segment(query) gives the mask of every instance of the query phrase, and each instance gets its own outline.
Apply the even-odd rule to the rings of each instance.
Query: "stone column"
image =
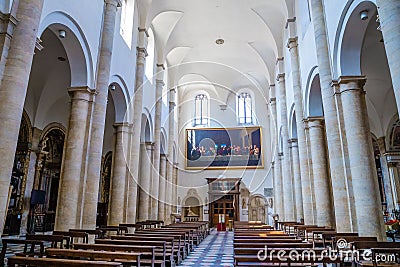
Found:
[[[314,181],[313,180],[314,188],[314,193],[316,205],[316,221],[317,225],[334,227],[335,225],[333,218],[332,209],[330,182],[328,174],[328,165],[325,147],[324,126],[324,121],[322,117],[310,117],[305,120],[309,129],[310,139],[310,143]]]
[[[304,219],[303,206],[302,190],[301,181],[300,165],[299,161],[298,140],[296,139],[291,139],[290,142],[290,146],[292,158],[292,168],[293,172],[294,188],[295,195],[296,211],[296,221],[301,221],[301,219]]]
[[[315,211],[313,208],[313,200],[311,192],[310,192],[312,175],[311,177],[309,169],[310,168],[308,160],[307,141],[305,131],[305,127],[303,122],[304,116],[303,92],[301,85],[300,70],[298,48],[298,37],[293,38],[289,38],[287,47],[289,48],[291,59],[291,69],[293,82],[293,86],[296,122],[297,130],[299,167],[300,167],[301,182],[300,187],[302,196],[301,197],[304,214],[302,218],[304,219],[306,224],[313,224],[312,219],[315,215]],[[298,203],[296,202],[298,210],[299,208]]]
[[[177,205],[178,207],[177,199],[177,195],[178,177],[178,163],[174,163],[173,175],[172,190],[172,201],[173,205],[172,206],[173,208],[172,213],[177,213]]]
[[[13,3],[10,14],[0,14],[0,80],[2,79],[4,71],[4,69],[7,59],[13,33],[14,30],[18,22],[15,16],[17,14],[15,14],[17,10],[18,4],[19,1],[14,0]]]
[[[385,48],[389,67],[392,79],[392,82],[397,104],[398,111],[400,114],[400,42],[399,44],[400,36],[400,1],[396,0],[377,0],[377,2],[379,17]]]
[[[166,198],[166,204],[165,224],[171,224],[172,201],[172,194],[173,166],[173,160],[174,162],[173,155],[174,144],[175,132],[174,130],[175,124],[174,112],[175,108],[175,90],[173,87],[169,92],[169,108],[168,129],[169,127],[168,134],[168,150],[167,175]]]
[[[129,142],[129,134],[131,125],[124,123],[114,123],[115,133],[115,142],[113,164],[113,168],[111,180],[110,200],[108,221],[108,225],[118,226],[119,224],[124,222],[125,190],[127,170],[127,145]]]
[[[284,200],[283,196],[282,179],[282,153],[278,153],[277,156],[275,163],[274,170],[274,181],[275,205],[274,203],[275,209],[275,213],[279,214],[280,221],[284,221],[285,219],[283,209]]]
[[[84,145],[86,141],[85,138],[86,128],[88,117],[89,102],[93,100],[94,91],[86,87],[77,87],[75,88],[70,88],[69,93],[71,97],[71,103],[69,123],[66,139],[64,154],[63,166],[60,180],[55,227],[56,230],[68,230],[76,227],[77,210],[80,188],[80,177],[82,165]]]
[[[8,53],[8,57],[1,80],[0,89],[0,100],[2,104],[0,107],[0,120],[3,124],[0,128],[0,155],[7,155],[0,162],[0,218],[6,218],[8,195],[13,165],[14,156],[9,156],[15,154],[22,114],[31,68],[39,24],[44,0],[21,0],[18,7],[16,17],[19,22],[17,27],[15,28]],[[5,221],[0,219],[0,234],[2,233]]]
[[[91,135],[88,156],[87,175],[84,194],[82,218],[82,227],[86,229],[93,229],[96,225],[97,206],[98,200],[99,183],[101,172],[102,155],[106,112],[107,107],[109,82],[113,44],[117,11],[117,7],[121,6],[120,0],[104,0],[105,3],[99,55],[96,86],[97,93],[94,105],[91,123]]]
[[[163,65],[157,65],[158,69],[157,74],[158,78],[156,80],[156,91],[155,106],[154,129],[154,142],[155,140],[154,149],[154,154],[152,170],[153,172],[152,177],[151,198],[152,196],[151,211],[151,220],[157,220],[158,214],[159,198],[158,200],[159,195],[160,165],[161,140],[161,123],[162,101],[162,92],[164,84],[163,80],[162,80],[164,72],[163,73],[164,67]]]
[[[393,208],[387,211],[392,212],[393,209],[397,210],[399,209],[400,199],[399,200],[400,194],[400,185],[398,169],[398,163],[396,162],[389,162],[388,165],[389,169],[390,181],[390,195],[392,196],[390,200],[390,206]],[[388,205],[389,207],[389,202]]]
[[[288,142],[288,126],[287,111],[286,98],[285,75],[279,73],[277,78],[279,91],[278,98],[280,102],[281,127],[281,135],[283,147],[283,158],[282,171],[284,206],[285,221],[295,221],[295,209],[293,195],[293,187],[290,166],[290,162]]]
[[[139,45],[137,49],[136,75],[136,79],[134,96],[134,100],[130,107],[133,109],[133,128],[131,141],[129,174],[128,191],[127,223],[135,223],[137,215],[137,201],[138,183],[140,151],[141,118],[142,116],[143,88],[142,89],[145,72],[145,58],[147,55],[146,48],[146,41],[148,34],[145,29],[139,29]]]
[[[384,197],[386,201],[387,205],[387,211],[390,211],[389,212],[394,209],[393,202],[393,198],[390,185],[390,179],[388,167],[388,162],[386,158],[386,152],[385,137],[380,137],[382,138],[378,138],[377,142],[379,147],[380,155],[380,160],[382,172],[382,177],[384,193]]]
[[[349,208],[349,202],[350,202],[347,183],[345,165],[343,160],[344,156],[339,128],[333,89],[331,85],[332,78],[330,61],[324,13],[322,0],[310,0],[310,4],[311,14],[314,30],[315,41],[320,82],[325,122],[326,134],[329,156],[329,161],[333,195],[337,232],[348,232],[352,231],[352,227],[351,212]]]
[[[153,148],[154,143],[147,142],[141,145],[141,156],[140,173],[139,186],[140,184],[139,195],[139,208],[138,217],[139,221],[145,221],[149,219],[150,213],[150,197],[149,192],[150,194],[151,178],[151,163]]]
[[[380,201],[377,174],[374,160],[369,122],[365,120],[367,112],[363,87],[366,81],[365,77],[357,77],[340,77],[339,81],[341,98],[343,107],[343,115],[348,147],[349,163],[352,179],[353,188],[358,230],[360,236],[377,236],[379,240],[383,240],[384,234],[384,227],[381,207],[380,206]]]
[[[160,169],[159,190],[159,194],[158,201],[159,199],[158,216],[158,220],[164,220],[165,218],[165,207],[166,187],[166,178],[167,180],[166,173],[166,166],[167,162],[166,155],[161,153],[160,158]]]

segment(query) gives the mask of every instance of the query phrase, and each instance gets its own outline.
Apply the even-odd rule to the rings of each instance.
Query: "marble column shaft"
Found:
[[[127,223],[135,223],[137,216],[137,205],[138,183],[139,174],[140,146],[141,122],[142,113],[143,91],[142,85],[144,80],[145,70],[145,58],[148,54],[144,48],[138,48],[137,51],[136,76],[136,80],[134,97],[133,106],[133,128],[131,140],[130,157],[129,175],[128,188],[128,192]],[[139,31],[140,34],[144,35],[144,31]]]
[[[322,0],[310,0],[311,15],[313,23],[318,66],[325,123],[327,143],[328,147],[330,171],[331,177],[335,213],[337,232],[348,232],[352,231],[352,225],[351,212],[349,208],[349,203],[347,179],[344,161],[344,154],[342,148],[342,143],[335,103],[334,92],[331,85],[332,77],[329,53],[325,20]]]
[[[279,91],[278,98],[280,102],[281,128],[281,134],[283,149],[282,173],[283,191],[283,195],[284,199],[283,206],[285,217],[284,215],[286,221],[295,221],[295,210],[293,194],[293,185],[290,166],[290,162],[288,140],[289,140],[288,133],[288,127],[287,110],[286,97],[285,74],[278,74],[277,78]]]
[[[80,184],[81,173],[85,140],[86,127],[88,118],[89,106],[89,102],[93,100],[94,91],[86,87],[77,87],[69,89],[71,100],[70,116],[64,152],[63,166],[60,181],[55,226],[56,230],[68,231],[70,229],[76,228],[76,223]]]
[[[301,179],[301,186],[303,218],[306,224],[312,224],[315,213],[313,206],[313,200],[311,192],[311,182],[312,176],[310,175],[308,158],[307,143],[305,128],[303,121],[304,117],[303,100],[303,96],[301,84],[299,59],[298,48],[298,39],[297,38],[289,38],[288,45],[291,58],[291,68],[293,83],[294,100],[296,112],[295,111],[297,131],[298,154]],[[295,205],[298,205],[297,201]]]
[[[18,23],[17,19],[15,18],[16,14],[17,8],[19,4],[19,0],[14,0],[9,14],[3,14],[5,15],[0,14],[0,80],[2,79],[4,72],[5,65],[7,61],[8,55],[9,50],[14,29]]]
[[[177,213],[177,206],[180,204],[178,203],[177,202],[177,194],[178,176],[178,170],[177,163],[175,163],[174,166],[173,175],[172,192],[172,197],[173,209],[172,213]]]
[[[125,199],[125,191],[127,171],[127,161],[126,161],[128,150],[127,144],[129,144],[129,134],[131,125],[124,123],[114,123],[115,133],[115,142],[113,164],[113,168],[111,180],[110,201],[108,223],[108,225],[118,226],[120,223],[124,223]]]
[[[165,216],[166,220],[166,224],[172,223],[171,222],[172,202],[173,172],[174,165],[173,164],[174,160],[173,155],[174,147],[175,129],[174,131],[175,123],[175,115],[174,117],[175,111],[175,90],[173,87],[169,92],[169,103],[168,132],[168,150],[167,175],[166,198],[166,212]]]
[[[400,198],[399,200],[400,194],[400,186],[399,175],[398,171],[397,162],[391,162],[387,165],[389,166],[390,184],[390,193],[392,197],[390,198],[392,209],[398,210],[399,208]],[[393,210],[389,210],[390,213]]]
[[[9,156],[15,154],[22,115],[33,58],[38,29],[44,0],[21,0],[17,10],[16,17],[19,22],[13,33],[8,54],[7,62],[5,63],[3,75],[0,82],[0,100],[2,104],[0,107],[0,120],[3,124],[0,128],[0,151],[1,155],[5,155],[0,162],[0,234],[2,233],[4,226],[7,209],[8,196],[14,158],[14,156]]]
[[[386,201],[387,205],[387,210],[390,211],[394,209],[393,202],[393,198],[391,190],[390,181],[390,177],[389,173],[388,162],[386,158],[386,150],[385,137],[380,137],[382,138],[378,138],[377,142],[379,147],[380,155],[380,161],[382,173],[382,178],[384,194],[384,197]]]
[[[278,153],[275,161],[274,172],[274,183],[275,201],[274,205],[275,207],[275,211],[279,216],[281,221],[285,220],[283,209],[284,198],[283,198],[282,177],[282,153]]]
[[[120,0],[105,0],[104,15],[99,54],[96,87],[97,94],[95,100],[91,123],[90,142],[88,154],[87,176],[85,186],[82,217],[82,227],[86,229],[94,228],[96,225],[97,205],[98,201],[99,181],[101,176],[101,170],[105,121],[107,106],[109,81],[110,75],[112,53],[117,11],[117,7],[122,5]]]
[[[155,106],[154,129],[154,142],[155,140],[154,149],[153,164],[152,169],[153,173],[152,177],[151,210],[151,217],[150,215],[151,220],[158,220],[159,193],[160,185],[159,187],[160,173],[160,163],[161,141],[161,123],[162,101],[162,92],[164,84],[163,80],[159,79],[156,79],[156,89]]]
[[[309,128],[312,163],[314,182],[314,193],[316,205],[316,221],[317,225],[334,227],[335,225],[333,218],[330,183],[328,172],[328,165],[326,151],[324,132],[324,122],[322,117],[310,117],[305,120]]]
[[[350,172],[351,170],[353,188],[358,230],[360,236],[377,236],[380,241],[385,237],[383,219],[381,210],[377,175],[373,153],[371,135],[369,126],[369,122],[365,120],[366,114],[365,93],[363,89],[366,79],[363,77],[356,76],[354,77],[340,77],[339,81],[341,98],[343,107],[343,113],[348,149]]]
[[[400,41],[400,1],[396,0],[377,0],[378,12],[386,53],[389,67],[391,75],[394,92],[396,98],[398,113],[400,113]]]
[[[138,217],[139,221],[145,221],[150,219],[150,198],[151,174],[153,151],[154,147],[154,143],[148,142],[141,145],[140,175],[139,182],[140,187],[139,188],[139,206]]]
[[[167,180],[166,173],[166,166],[167,162],[166,155],[161,153],[160,158],[160,169],[159,190],[159,194],[158,201],[159,199],[158,216],[158,220],[164,220],[165,218],[165,207],[166,187],[166,178]]]
[[[295,198],[296,208],[296,221],[300,222],[302,218],[304,220],[303,203],[302,193],[301,176],[299,159],[298,140],[296,139],[291,139],[290,141],[290,145],[292,164],[293,177],[294,185]]]

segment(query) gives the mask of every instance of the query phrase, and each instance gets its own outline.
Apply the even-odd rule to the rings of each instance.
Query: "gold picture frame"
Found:
[[[264,168],[264,163],[262,137],[262,128],[259,126],[246,126],[248,127],[216,128],[188,128],[185,132],[185,168],[194,170],[205,169],[209,170],[232,169],[260,169]]]

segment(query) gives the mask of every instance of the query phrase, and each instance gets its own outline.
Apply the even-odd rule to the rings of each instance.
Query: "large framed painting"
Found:
[[[186,129],[186,169],[206,169],[247,168],[263,168],[262,134],[261,127],[241,127],[239,128],[212,128],[190,129]]]

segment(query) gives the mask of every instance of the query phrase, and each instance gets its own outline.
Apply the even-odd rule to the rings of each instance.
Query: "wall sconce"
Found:
[[[367,20],[369,18],[368,15],[368,10],[364,10],[360,12],[360,19],[363,20]]]
[[[111,91],[115,91],[116,89],[116,88],[115,84],[111,84],[113,85],[110,85],[110,89]]]
[[[62,40],[63,39],[66,37],[66,31],[64,30],[59,30],[58,34],[59,32],[59,36]]]

